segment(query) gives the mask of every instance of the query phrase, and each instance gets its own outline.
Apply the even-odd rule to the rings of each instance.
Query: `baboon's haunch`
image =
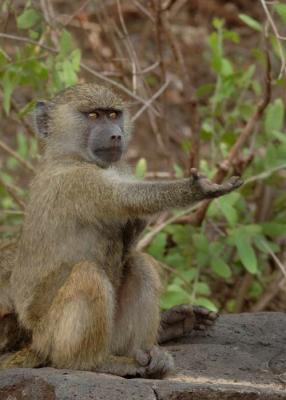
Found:
[[[123,376],[162,377],[173,369],[173,361],[170,355],[156,344],[183,333],[187,330],[186,322],[194,310],[187,306],[176,309],[163,315],[161,336],[158,335],[160,321],[159,306],[160,283],[154,260],[149,256],[136,250],[136,241],[145,224],[143,218],[168,209],[185,207],[199,200],[221,196],[240,186],[241,181],[236,177],[221,185],[213,184],[193,170],[190,178],[171,181],[148,182],[137,180],[129,174],[121,158],[127,147],[130,131],[129,117],[121,99],[107,88],[91,84],[81,84],[63,91],[50,101],[37,103],[35,114],[35,119],[39,134],[45,140],[45,154],[39,171],[32,182],[22,235],[18,244],[17,255],[11,278],[11,285],[15,307],[21,324],[32,336],[31,347],[7,359],[7,365],[31,366],[46,365],[62,368],[102,371]],[[194,309],[195,314],[205,324],[209,324],[213,316],[200,309]]]

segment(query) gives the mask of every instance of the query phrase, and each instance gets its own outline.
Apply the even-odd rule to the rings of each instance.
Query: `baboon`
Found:
[[[105,372],[122,376],[136,376],[161,378],[173,370],[172,356],[159,347],[158,343],[183,333],[190,328],[187,322],[194,321],[193,312],[203,325],[208,325],[214,318],[212,314],[202,309],[183,306],[163,313],[160,329],[159,297],[160,285],[155,259],[135,249],[138,238],[145,226],[145,218],[168,209],[185,207],[200,200],[221,196],[239,187],[242,182],[237,176],[220,185],[213,183],[193,170],[190,178],[166,181],[140,181],[131,175],[122,157],[126,151],[131,130],[128,112],[121,98],[108,88],[94,84],[80,84],[62,91],[51,100],[38,102],[35,109],[35,122],[38,132],[45,144],[45,151],[41,165],[31,184],[29,201],[25,213],[25,219],[10,280],[14,304],[20,324],[32,336],[30,346],[2,360],[2,367],[49,365],[58,368],[67,368]]]

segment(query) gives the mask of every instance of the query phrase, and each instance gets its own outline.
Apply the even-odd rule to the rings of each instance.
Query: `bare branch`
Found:
[[[31,172],[35,173],[35,169],[30,162],[22,158],[17,152],[12,149],[6,144],[0,140],[0,149],[1,149],[11,156],[13,157],[30,172]]]
[[[6,183],[0,176],[0,184],[4,187],[15,202],[19,207],[22,210],[24,210],[25,206],[25,204],[20,198],[14,186],[11,185]]]
[[[231,166],[232,166],[239,153],[246,144],[249,139],[253,133],[255,129],[256,125],[260,120],[266,108],[270,101],[271,97],[271,68],[270,59],[268,53],[266,55],[267,64],[265,76],[265,90],[264,97],[262,98],[253,114],[245,126],[237,140],[230,151],[226,159],[220,164],[213,180],[216,183],[221,183],[227,175]],[[200,225],[204,218],[210,204],[212,200],[207,200],[202,202],[200,207],[197,212],[192,215],[188,218],[188,222],[195,225]]]
[[[122,91],[132,98],[136,100],[145,105],[147,104],[147,101],[143,99],[139,96],[131,91],[121,84],[114,80],[97,71],[85,64],[85,63],[81,62],[80,65],[82,69],[88,72],[94,76],[106,82]],[[16,35],[12,35],[4,33],[0,33],[0,37],[6,38],[6,39],[18,41],[33,44],[57,55],[58,50],[50,47],[26,37],[21,37]],[[151,107],[152,111],[158,116],[159,114],[156,110]],[[149,107],[148,105],[145,109]]]
[[[136,121],[143,112],[164,92],[170,83],[170,80],[167,80],[155,94],[147,101],[145,105],[142,106],[138,111],[131,119],[132,122]]]
[[[272,29],[277,40],[279,52],[280,53],[281,65],[279,75],[279,80],[285,74],[286,70],[286,66],[285,53],[282,45],[281,40],[286,40],[286,37],[281,36],[279,33],[271,14],[267,6],[267,4],[265,0],[260,0],[261,4],[266,15],[268,21]]]

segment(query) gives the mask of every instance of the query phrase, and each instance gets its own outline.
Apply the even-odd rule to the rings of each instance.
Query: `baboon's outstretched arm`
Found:
[[[113,178],[109,171],[106,171],[104,179],[98,177],[98,171],[93,172],[90,168],[86,171],[84,170],[77,172],[83,176],[78,179],[83,188],[75,188],[72,197],[78,205],[79,212],[86,212],[89,220],[94,213],[97,217],[100,211],[106,217],[122,216],[123,217],[138,217],[146,215],[152,215],[173,208],[182,208],[204,199],[219,197],[234,190],[240,186],[243,182],[237,177],[233,177],[221,185],[213,183],[206,178],[200,175],[194,170],[191,177],[183,179],[170,181],[140,181],[130,178]],[[85,207],[80,206],[83,201]]]

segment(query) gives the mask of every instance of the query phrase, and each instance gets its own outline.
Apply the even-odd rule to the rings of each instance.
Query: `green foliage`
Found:
[[[41,18],[38,12],[35,10],[31,8],[30,9],[26,9],[17,19],[17,25],[18,29],[27,29],[31,28],[37,24],[37,22],[39,22]]]
[[[274,5],[274,8],[275,10],[281,18],[285,25],[286,21],[286,5],[281,3],[278,3]]]
[[[135,173],[136,177],[140,179],[144,178],[145,175],[147,171],[147,162],[145,158],[140,158],[136,165]]]
[[[239,17],[244,23],[253,29],[259,32],[262,31],[262,26],[258,21],[253,18],[249,16],[244,14],[240,14]]]
[[[255,279],[248,293],[249,299],[256,300],[260,297],[269,280],[269,271],[266,261],[269,257],[270,251],[276,253],[280,251],[279,239],[286,235],[286,222],[285,201],[281,175],[271,175],[286,166],[285,162],[286,156],[285,115],[285,106],[281,98],[276,98],[267,108],[257,140],[253,144],[253,152],[258,155],[246,170],[244,178],[252,177],[253,184],[246,184],[241,190],[213,201],[208,210],[207,217],[202,227],[197,228],[178,225],[169,225],[157,236],[149,247],[148,251],[177,273],[170,274],[162,300],[161,307],[166,308],[181,302],[192,302],[214,310],[221,308],[219,298],[213,291],[220,279],[232,287],[240,274],[251,273]],[[213,24],[215,29],[209,36],[209,62],[216,77],[216,82],[206,84],[198,88],[197,93],[199,99],[207,99],[207,105],[200,108],[203,119],[200,135],[202,141],[209,144],[211,155],[209,159],[201,161],[200,169],[211,178],[216,166],[227,154],[241,132],[241,128],[249,119],[257,107],[255,99],[263,93],[260,82],[256,76],[256,66],[259,61],[264,65],[264,57],[256,52],[254,62],[247,65],[240,59],[235,60],[225,56],[225,42],[239,43],[239,37],[237,33],[225,29],[223,21],[215,19]],[[255,181],[252,176],[263,176],[266,170],[270,171],[265,184],[275,191],[276,198],[271,222],[260,223],[251,207]],[[260,23],[246,15],[240,15],[241,20],[257,32],[262,30]],[[227,301],[225,307],[228,312],[235,312],[236,298]],[[251,153],[247,147],[242,155],[246,157]],[[278,7],[280,15],[285,11],[283,7]]]
[[[252,154],[256,156],[244,172],[245,186],[238,191],[213,201],[208,209],[207,216],[201,227],[171,223],[158,233],[146,250],[167,267],[165,271],[165,289],[161,299],[161,306],[166,309],[176,304],[190,302],[213,310],[222,309],[232,312],[236,309],[236,292],[224,301],[220,295],[220,288],[234,288],[236,281],[249,272],[254,279],[247,296],[250,301],[257,301],[271,279],[272,268],[269,262],[270,254],[279,254],[281,239],[286,233],[286,197],[280,170],[286,166],[285,105],[280,93],[267,108],[256,135],[248,147],[244,148],[241,157],[246,158]],[[200,107],[201,124],[200,137],[205,156],[200,163],[200,170],[211,179],[214,175],[217,164],[225,158],[256,108],[263,91],[261,83],[261,71],[265,66],[265,55],[258,49],[254,49],[247,60],[240,55],[240,35],[235,31],[227,29],[223,21],[217,18],[213,22],[213,31],[209,34],[206,56],[206,65],[212,69],[213,79],[196,89]],[[59,28],[56,33],[58,45],[56,49],[50,30],[41,14],[29,4],[16,19],[17,29],[29,40],[16,47],[12,60],[0,46],[0,83],[3,94],[1,111],[4,117],[11,116],[11,99],[16,88],[28,88],[40,98],[49,96],[62,89],[77,82],[81,63],[81,51],[76,47],[71,33],[65,28]],[[26,162],[38,156],[38,147],[36,139],[19,129],[12,139],[18,159],[9,155],[1,165],[0,179],[7,185],[11,186],[22,199],[26,194],[23,190],[14,188],[17,182],[15,171],[24,176],[19,157]],[[0,185],[0,223],[11,227],[19,225],[22,221],[15,199]],[[271,212],[265,221],[259,219],[259,201],[257,193],[262,187],[273,191],[275,195]],[[263,32],[262,24],[247,15],[241,13],[240,18],[242,22],[256,32]],[[35,101],[32,101],[12,115],[21,121],[32,110]],[[286,23],[286,6],[280,2],[273,5],[276,17]],[[138,178],[143,179],[147,171],[147,161],[142,158],[137,163],[135,173]],[[152,72],[145,75],[145,83],[156,88],[160,80],[158,74]],[[181,165],[175,164],[170,168],[177,178],[183,177],[185,172]],[[182,152],[188,155],[193,145],[189,139],[182,142]],[[276,38],[271,37],[272,51],[280,57]],[[238,50],[230,57],[228,47]],[[276,87],[285,85],[285,79],[281,79]]]
[[[60,90],[77,82],[77,77],[80,67],[81,53],[79,49],[75,48],[71,34],[67,30],[63,29],[59,37],[59,51],[51,51],[47,50],[43,47],[27,42],[23,46],[19,47],[15,56],[15,60],[11,61],[5,57],[5,52],[0,52],[0,81],[3,92],[3,107],[6,113],[9,114],[11,97],[16,87],[23,86],[30,86],[38,92],[46,95],[46,89],[48,90],[48,94],[52,94]],[[45,24],[40,14],[34,8],[26,8],[22,14],[17,17],[17,25],[19,29],[27,30],[31,38],[36,39],[40,42],[42,37],[48,36],[48,28]]]
[[[5,51],[0,46],[0,85],[3,95],[2,108],[7,117],[11,114],[11,98],[16,88],[25,87],[30,87],[40,96],[46,97],[60,90],[77,82],[81,58],[81,51],[74,46],[73,39],[70,33],[64,29],[59,33],[59,51],[53,50],[47,50],[45,46],[33,44],[33,40],[48,43],[48,48],[54,48],[50,39],[50,29],[38,11],[29,5],[21,14],[16,17],[16,23],[19,30],[19,36],[23,35],[27,37],[27,41],[18,46],[12,60],[7,55]],[[0,224],[4,223],[10,226],[17,225],[22,222],[22,214],[16,211],[17,205],[14,200],[1,185],[0,190],[0,209],[5,211],[0,213]],[[38,147],[36,139],[19,130],[15,137],[15,150],[21,159],[28,160],[38,156]],[[0,177],[5,183],[13,186],[15,182],[14,173],[20,170],[22,176],[24,172],[20,162],[15,158],[9,155],[1,168]],[[16,113],[19,120],[27,116],[34,106],[33,100]],[[22,199],[25,193],[19,193],[19,188],[13,188]],[[10,236],[9,230],[4,236]]]

